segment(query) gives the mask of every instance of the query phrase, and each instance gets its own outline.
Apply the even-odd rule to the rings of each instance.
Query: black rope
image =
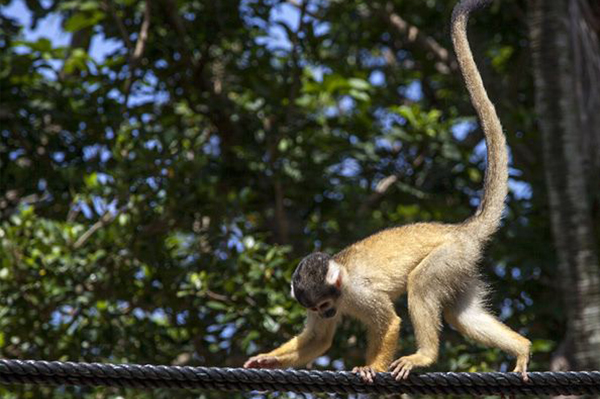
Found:
[[[529,372],[529,382],[524,382],[519,373],[435,373],[411,374],[407,380],[395,381],[389,373],[378,373],[372,384],[364,383],[356,373],[346,372],[294,370],[269,370],[120,364],[83,363],[27,360],[0,360],[0,384],[24,384],[102,386],[145,389],[164,388],[194,389],[228,391],[271,391],[390,394],[395,393],[424,394],[457,394],[480,395],[508,394],[545,395],[569,395],[600,394],[600,371],[564,372]]]

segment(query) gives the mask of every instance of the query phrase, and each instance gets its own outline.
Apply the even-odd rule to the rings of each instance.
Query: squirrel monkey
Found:
[[[486,286],[480,279],[477,266],[485,244],[499,227],[507,191],[508,161],[505,138],[495,109],[488,97],[471,52],[467,38],[467,23],[470,12],[481,5],[488,4],[489,0],[462,0],[455,6],[452,16],[452,40],[462,74],[485,136],[488,163],[485,175],[483,198],[475,214],[461,224],[420,223],[387,229],[354,244],[333,256],[323,253],[311,253],[300,262],[292,277],[291,294],[308,312],[306,327],[303,332],[273,351],[252,357],[243,366],[247,368],[283,368],[304,365],[324,353],[331,345],[337,324],[343,315],[354,317],[366,325],[368,342],[365,366],[353,369],[367,382],[372,382],[375,373],[390,370],[395,379],[407,378],[413,368],[430,366],[437,360],[442,317],[459,332],[487,346],[496,347],[516,357],[516,370],[526,381],[531,342],[508,327],[488,311],[485,304]],[[392,361],[396,350],[401,321],[394,309],[394,300],[406,292],[408,296],[409,314],[414,327],[418,349],[415,353]]]

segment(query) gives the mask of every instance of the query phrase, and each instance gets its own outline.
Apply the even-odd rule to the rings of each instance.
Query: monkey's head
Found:
[[[337,302],[341,294],[342,275],[340,265],[333,261],[332,257],[324,253],[319,252],[315,252],[302,259],[292,276],[291,289],[291,295],[304,307],[319,314],[322,318],[330,318],[335,316],[337,312]]]

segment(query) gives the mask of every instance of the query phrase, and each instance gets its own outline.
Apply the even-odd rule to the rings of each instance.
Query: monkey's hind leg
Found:
[[[447,244],[433,250],[410,274],[408,278],[408,302],[409,314],[414,328],[418,349],[415,354],[402,357],[392,363],[390,370],[394,378],[398,379],[407,378],[411,370],[416,367],[428,367],[437,360],[439,347],[439,335],[441,328],[442,308],[455,294],[464,280],[466,268],[460,266],[467,261],[461,258],[462,254],[451,245]]]
[[[475,280],[474,284],[477,289],[462,293],[454,304],[445,309],[444,318],[455,328],[463,334],[489,347],[496,347],[516,357],[516,363],[515,372],[520,372],[524,380],[528,381],[527,369],[530,353],[531,342],[502,323],[486,309],[483,303],[484,291],[480,282]]]

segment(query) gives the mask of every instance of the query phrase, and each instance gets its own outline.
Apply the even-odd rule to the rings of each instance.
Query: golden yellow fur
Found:
[[[336,300],[337,314],[331,318],[322,318],[310,310],[306,327],[300,335],[271,352],[253,357],[246,362],[245,367],[286,367],[303,365],[325,352],[330,347],[337,323],[344,314],[353,317],[366,324],[368,344],[365,366],[356,368],[366,381],[372,381],[375,372],[390,370],[395,378],[406,378],[413,368],[430,366],[438,357],[439,339],[442,317],[461,333],[485,345],[499,348],[517,357],[515,370],[522,373],[525,380],[531,342],[510,329],[489,313],[485,306],[485,284],[480,280],[477,268],[483,247],[499,226],[507,190],[508,166],[506,144],[500,123],[493,105],[488,97],[468,45],[466,30],[469,12],[486,2],[481,0],[462,0],[454,9],[452,21],[452,38],[463,77],[484,131],[488,153],[488,164],[484,184],[484,195],[476,214],[462,224],[420,223],[384,230],[352,245],[333,257],[327,268],[339,270],[341,295]],[[401,321],[394,310],[394,301],[405,292],[408,296],[409,314],[414,327],[418,349],[415,353],[392,362],[396,350]]]

